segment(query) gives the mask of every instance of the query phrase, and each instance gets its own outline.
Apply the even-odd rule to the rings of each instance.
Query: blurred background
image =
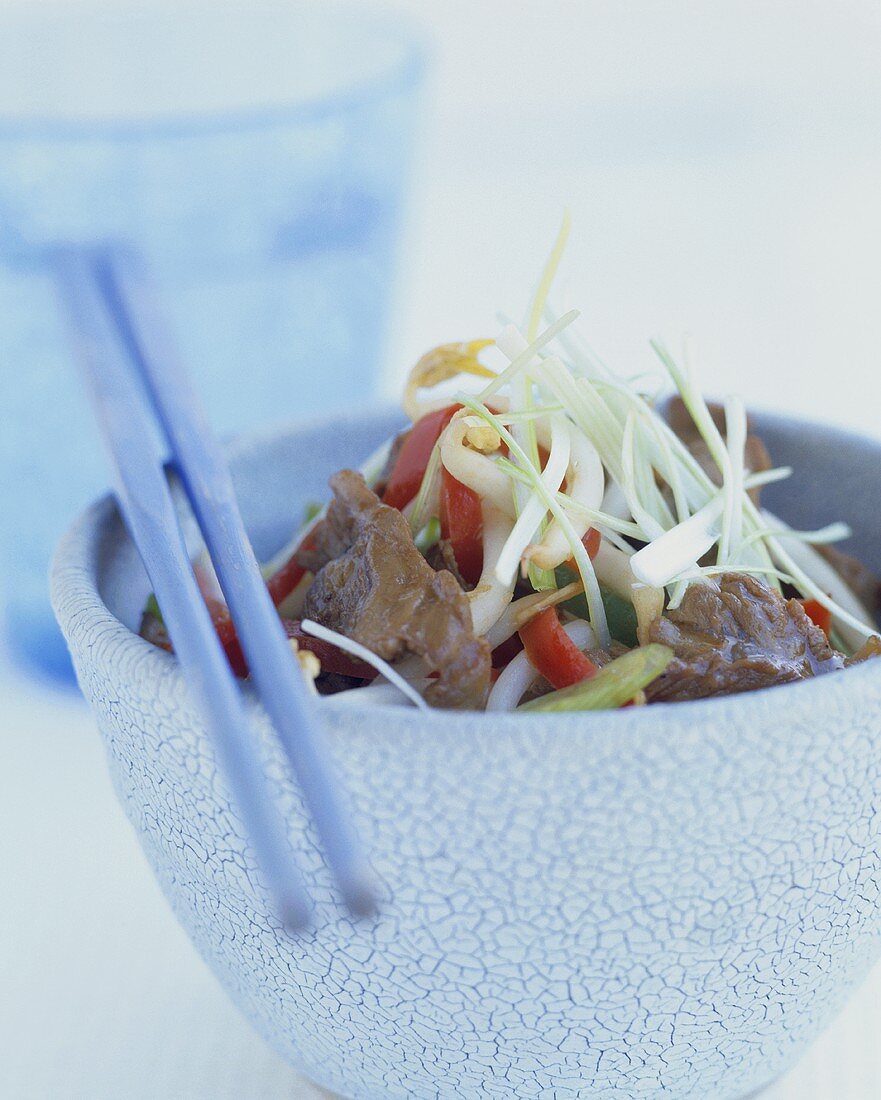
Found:
[[[0,1095],[12,1097],[312,1097],[236,1018],[173,922],[112,799],[90,719],[76,697],[49,615],[45,577],[51,545],[75,513],[106,484],[104,461],[86,405],[78,390],[44,263],[44,248],[58,238],[130,235],[147,249],[216,427],[225,432],[396,397],[405,371],[430,345],[495,332],[497,310],[519,318],[566,206],[574,222],[560,295],[583,311],[583,331],[609,364],[630,373],[649,365],[648,337],[694,338],[706,389],[881,434],[881,8],[871,0],[823,2],[545,0],[542,4],[457,0],[306,4],[293,0],[197,4],[0,0],[0,599],[5,627],[0,657],[5,698],[0,754],[0,870],[10,889],[0,917]],[[768,1098],[881,1096],[881,1066],[874,1039],[881,1021],[881,975],[876,975],[810,1055]],[[35,868],[53,866],[53,892]]]

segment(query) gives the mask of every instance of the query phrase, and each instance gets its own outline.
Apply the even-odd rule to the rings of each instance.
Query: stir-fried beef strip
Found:
[[[406,518],[397,510],[383,504],[358,473],[344,470],[330,480],[334,496],[306,564],[317,572],[306,598],[304,615],[355,640],[389,662],[411,653],[422,657],[439,678],[425,692],[428,702],[441,707],[481,707],[488,691],[491,655],[486,640],[475,637],[468,600],[450,571],[435,572],[415,547]]]
[[[453,574],[463,591],[471,591],[476,586],[465,581],[460,572],[454,554],[451,541],[447,539],[440,539],[434,546],[429,549],[425,556],[426,560],[431,567],[437,571],[446,570]]]
[[[322,672],[318,677],[315,683],[316,689],[320,695],[332,695],[363,686],[364,680],[341,675],[334,673],[326,673]]]
[[[650,627],[650,641],[670,646],[676,658],[647,692],[651,701],[678,701],[738,693],[798,680],[843,668],[846,660],[831,647],[824,632],[812,622],[798,600],[787,600],[754,576],[728,572],[713,582],[693,584],[687,589],[679,609],[669,610]]]
[[[721,474],[705,442],[681,398],[675,397],[669,400],[666,406],[666,417],[672,429],[683,441],[714,484],[721,485]],[[753,433],[748,419],[748,431],[744,452],[744,463],[746,471],[752,474],[764,472],[772,467],[771,457],[762,439]],[[726,434],[725,416],[723,406],[709,402],[708,407],[716,427],[724,438]],[[759,503],[760,489],[752,489],[750,494],[755,503]]]
[[[628,646],[618,641],[613,640],[608,650],[593,648],[588,649],[586,653],[590,661],[599,669],[603,668],[608,664],[630,651]]]

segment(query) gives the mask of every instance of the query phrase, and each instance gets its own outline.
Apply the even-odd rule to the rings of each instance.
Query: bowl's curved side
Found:
[[[353,925],[336,904],[326,868],[260,709],[250,705],[273,790],[289,821],[290,839],[319,910],[316,930],[300,940],[287,940],[269,914],[251,854],[214,763],[213,750],[172,660],[123,628],[101,596],[101,586],[135,576],[124,534],[109,502],[95,506],[69,533],[55,563],[53,598],[84,689],[98,716],[119,796],[179,917],[232,996],[270,1042],[313,1078],[343,1094],[360,1097],[479,1096],[738,1097],[780,1073],[832,1014],[878,952],[881,678],[870,668],[749,697],[596,716],[504,717],[354,710],[331,702],[320,712],[382,886],[382,915],[374,925]],[[288,438],[283,448],[291,463],[333,463],[312,436]],[[240,476],[260,483],[260,458],[241,453]],[[285,496],[263,494],[267,522]],[[370,450],[370,425],[351,446]]]

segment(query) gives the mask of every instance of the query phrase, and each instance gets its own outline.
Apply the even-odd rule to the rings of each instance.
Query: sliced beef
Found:
[[[881,657],[881,637],[876,635],[869,638],[860,649],[845,661],[846,667],[851,667],[864,663],[868,660]]]
[[[322,672],[315,682],[316,689],[320,695],[332,695],[363,686],[364,680],[345,676],[334,673],[326,673]]]
[[[307,634],[302,630],[300,621],[283,620],[282,621],[288,638],[292,640],[298,650],[311,652],[318,658],[321,668],[321,674],[341,677],[356,684],[374,680],[377,675],[376,669],[366,662],[342,650],[331,643]]]
[[[647,692],[651,701],[681,701],[743,692],[810,677],[845,667],[845,658],[830,647],[824,631],[811,622],[798,600],[787,600],[758,579],[745,574],[731,573],[722,575],[717,582],[691,584],[679,608],[668,612],[650,627],[650,641],[667,645],[674,651],[675,659]]]
[[[870,569],[857,559],[833,546],[820,546],[816,548],[836,571],[875,620],[881,612],[881,582]]]
[[[672,397],[667,404],[666,413],[668,422],[673,430],[683,441],[714,484],[721,485],[721,474],[708,448],[685,405],[680,397]],[[745,445],[745,469],[752,474],[759,473],[771,468],[773,462],[763,441],[751,431],[751,425],[748,420],[748,433]],[[715,424],[724,438],[726,433],[725,416],[723,406],[711,402],[708,407]],[[754,489],[749,492],[755,503],[759,503],[760,490]]]
[[[425,559],[432,568],[437,571],[446,570],[453,574],[461,588],[465,591],[471,591],[476,586],[465,581],[460,572],[455,557],[450,540],[441,539],[425,554]]]
[[[304,615],[361,643],[390,663],[408,654],[420,655],[439,677],[425,695],[437,707],[482,707],[489,685],[490,653],[487,641],[475,637],[467,598],[452,574],[446,571],[435,572],[426,562],[414,544],[407,521],[399,511],[383,504],[358,473],[343,470],[330,480],[334,495],[325,521],[315,539],[310,566],[317,573],[305,599]]]
[[[597,668],[603,668],[608,664],[629,652],[630,648],[626,645],[616,640],[612,640],[609,650],[605,650],[597,648],[587,649],[587,656]]]
[[[316,574],[325,564],[344,553],[349,546],[344,539],[338,538],[334,531],[328,527],[326,516],[313,529],[309,538],[305,539],[295,553],[296,563],[306,571]]]

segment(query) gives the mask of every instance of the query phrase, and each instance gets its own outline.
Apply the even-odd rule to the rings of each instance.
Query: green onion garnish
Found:
[[[661,675],[674,657],[673,651],[664,645],[651,644],[633,650],[611,662],[591,678],[518,706],[517,711],[544,712],[567,712],[614,709],[624,706]]]

